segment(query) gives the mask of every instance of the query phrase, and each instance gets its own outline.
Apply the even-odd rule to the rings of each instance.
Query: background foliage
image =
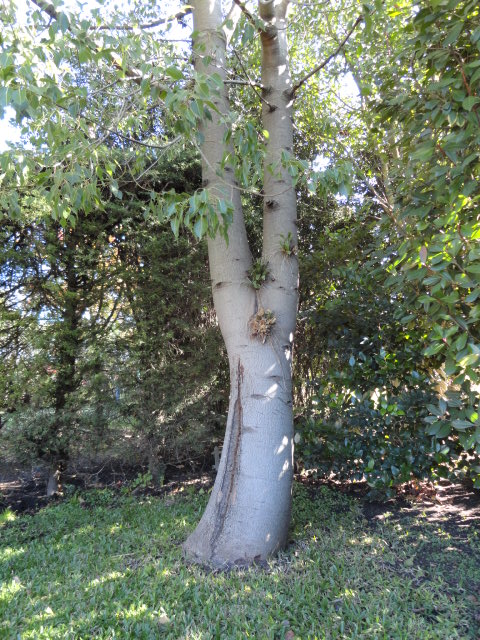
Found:
[[[102,29],[106,12],[95,8],[92,20],[75,20],[59,6],[53,17],[35,9],[28,29],[16,24],[13,3],[2,13],[0,107],[12,106],[24,134],[23,144],[0,154],[1,259],[0,352],[0,439],[8,457],[21,462],[41,460],[51,467],[84,457],[113,456],[146,464],[161,479],[166,464],[211,460],[212,447],[220,441],[228,393],[226,367],[209,293],[204,236],[230,220],[229,203],[208,201],[200,183],[197,122],[214,108],[215,79],[192,78],[186,43],[167,42],[154,31],[120,28],[152,19],[150,6],[136,6],[110,18],[110,29]],[[341,0],[327,5],[294,6],[289,34],[293,75],[298,79],[334,51],[360,15],[362,20],[338,55],[298,89],[294,154],[282,159],[296,182],[299,204],[299,248],[281,238],[285,251],[298,251],[301,267],[299,329],[296,336],[295,387],[298,466],[312,473],[366,481],[374,488],[392,491],[395,485],[413,479],[451,476],[480,482],[479,341],[480,252],[479,248],[480,22],[478,3],[464,0],[376,2],[371,5]],[[228,134],[240,160],[233,168],[242,189],[250,242],[260,257],[261,195],[258,191],[266,133],[260,129],[259,69],[256,31],[243,19],[233,36],[229,75],[232,106]]]

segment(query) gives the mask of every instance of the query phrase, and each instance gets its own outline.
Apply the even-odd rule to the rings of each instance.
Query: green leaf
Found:
[[[468,354],[468,355],[464,357],[459,360],[459,366],[465,368],[472,365],[472,364],[476,364],[480,357],[478,354]]]
[[[64,33],[69,30],[70,24],[69,19],[67,15],[62,12],[58,14],[58,21],[61,32]]]
[[[472,428],[472,423],[466,420],[460,419],[458,419],[453,421],[453,427],[458,431],[463,431],[467,429]]]
[[[477,69],[470,79],[470,84],[475,84],[479,79],[480,81],[480,69]]]
[[[165,69],[165,74],[172,78],[172,79],[177,81],[183,79],[184,79],[184,75],[182,71],[177,67],[173,66],[170,66]]]
[[[434,145],[433,141],[428,143],[424,144],[416,149],[411,155],[412,160],[416,160],[422,162],[428,161],[433,157],[434,151]]]
[[[468,338],[468,334],[467,333],[463,333],[463,334],[459,336],[455,342],[455,349],[459,350],[459,351],[463,349],[465,346]]]
[[[444,347],[445,346],[443,342],[437,342],[430,345],[425,349],[424,348],[423,354],[426,356],[431,356],[435,355],[441,351]]]
[[[449,31],[443,43],[444,46],[447,46],[457,41],[460,34],[464,26],[463,21],[458,21]]]
[[[178,238],[179,234],[180,223],[180,219],[177,217],[170,219],[170,222],[171,228],[174,234],[175,238]]]
[[[208,227],[208,223],[206,217],[204,216],[200,216],[202,217],[198,218],[193,227],[193,232],[195,236],[199,239],[200,239],[204,236],[206,232]]]
[[[475,96],[469,96],[462,102],[462,106],[466,111],[470,112],[475,105],[479,103],[480,103],[480,98]]]
[[[437,438],[443,438],[448,436],[451,432],[451,425],[445,422],[440,428],[437,432],[436,435]]]
[[[434,415],[434,416],[439,417],[443,415],[444,411],[441,411],[439,407],[436,406],[431,404],[427,404],[427,410]]]
[[[435,420],[431,425],[426,431],[428,435],[436,436],[437,434],[443,426],[443,421]]]

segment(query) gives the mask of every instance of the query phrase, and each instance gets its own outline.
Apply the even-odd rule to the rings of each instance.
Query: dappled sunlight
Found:
[[[160,610],[151,610],[145,603],[139,602],[131,604],[129,607],[118,612],[117,617],[120,621],[121,619],[130,620],[140,618],[145,619],[149,619],[154,622],[158,622],[162,618],[165,624],[169,620],[164,609],[160,607]]]
[[[280,386],[276,383],[274,383],[274,384],[270,386],[266,393],[267,396],[271,398],[275,397],[275,395],[279,387]]]
[[[274,363],[265,370],[263,374],[264,377],[267,377],[272,374],[277,370],[278,366],[278,364],[276,363]]]
[[[17,517],[17,516],[14,512],[7,508],[1,513],[0,514],[0,526],[1,528],[4,524],[14,522]]]
[[[116,523],[110,527],[109,532],[110,535],[113,535],[121,531],[123,527],[123,525],[118,524],[120,523]]]
[[[150,498],[142,503],[116,497],[114,507],[75,511],[67,503],[33,517],[30,528],[39,535],[24,552],[0,569],[8,574],[8,599],[0,600],[0,633],[21,632],[21,638],[59,640],[69,637],[94,637],[94,629],[102,629],[111,638],[164,637],[173,640],[180,638],[243,637],[282,637],[288,627],[300,638],[316,637],[320,625],[330,631],[330,637],[395,637],[394,629],[401,629],[403,637],[435,637],[440,624],[422,612],[435,612],[434,606],[450,612],[446,630],[462,627],[461,617],[466,614],[457,601],[453,612],[444,581],[425,582],[427,573],[416,564],[410,524],[397,527],[397,513],[366,530],[356,500],[322,487],[314,495],[302,487],[295,486],[293,525],[288,548],[263,567],[243,568],[226,573],[210,572],[196,565],[183,564],[180,543],[199,513],[198,494],[191,485],[173,498]],[[437,525],[424,535],[449,552],[442,557],[459,561],[448,536],[437,535]],[[50,551],[54,522],[61,526],[58,550]],[[20,583],[11,585],[11,572],[13,567]],[[97,523],[87,534],[87,520]],[[421,517],[414,525],[428,526]],[[45,557],[49,558],[48,570],[44,571]],[[12,544],[1,552],[11,553]]]
[[[99,577],[95,578],[89,582],[87,588],[96,587],[103,584],[114,580],[118,580],[125,577],[125,573],[123,572],[114,571]]]
[[[13,599],[24,587],[19,577],[14,576],[10,581],[0,585],[0,602],[7,602]]]
[[[278,477],[278,481],[279,480],[288,472],[290,468],[290,464],[288,460],[285,460],[281,471]]]
[[[78,528],[75,533],[76,535],[87,536],[93,533],[94,529],[95,528],[93,524],[87,524],[83,526]]]
[[[282,438],[282,442],[275,451],[276,455],[278,455],[282,453],[288,445],[289,444],[289,440],[287,436],[285,436]]]
[[[17,549],[12,547],[7,547],[2,550],[0,547],[0,563],[10,561],[16,558],[25,553],[25,548],[21,547]]]

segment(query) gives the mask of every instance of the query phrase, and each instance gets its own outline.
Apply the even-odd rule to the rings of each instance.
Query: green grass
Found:
[[[197,566],[187,566],[182,559],[181,543],[194,526],[205,505],[207,496],[189,491],[160,498],[135,498],[97,490],[44,509],[32,516],[0,516],[0,638],[13,639],[203,639],[366,639],[434,639],[477,638],[473,606],[467,589],[478,577],[479,540],[473,531],[468,541],[470,553],[457,558],[461,574],[453,582],[450,568],[442,575],[443,560],[453,542],[419,517],[398,522],[387,518],[382,526],[370,528],[362,517],[358,502],[324,488],[311,497],[303,487],[296,487],[291,547],[265,569],[236,570],[229,573],[210,573]],[[433,559],[431,568],[425,558]]]

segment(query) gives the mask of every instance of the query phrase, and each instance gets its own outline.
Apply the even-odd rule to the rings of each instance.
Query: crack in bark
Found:
[[[244,376],[244,368],[239,358],[237,369],[236,397],[233,410],[232,425],[231,435],[229,439],[226,462],[219,494],[220,499],[216,516],[210,544],[211,552],[211,560],[215,555],[215,551],[219,538],[223,531],[226,517],[232,498],[238,474],[240,446],[243,429],[243,412],[241,392]]]

